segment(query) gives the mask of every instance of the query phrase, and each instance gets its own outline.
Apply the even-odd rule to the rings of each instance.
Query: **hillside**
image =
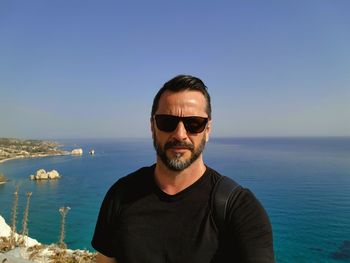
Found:
[[[40,140],[25,140],[10,138],[0,138],[0,162],[10,159],[20,158],[35,157],[40,157],[54,155],[60,155],[67,154],[67,152],[60,149],[59,148],[60,145],[57,142]]]

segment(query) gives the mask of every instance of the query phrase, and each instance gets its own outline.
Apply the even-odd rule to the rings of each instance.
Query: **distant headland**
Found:
[[[52,141],[38,140],[26,140],[10,138],[0,138],[0,163],[4,162],[8,160],[23,158],[32,158],[49,156],[60,155],[64,155],[71,154],[70,152],[59,149],[60,145],[56,142]]]

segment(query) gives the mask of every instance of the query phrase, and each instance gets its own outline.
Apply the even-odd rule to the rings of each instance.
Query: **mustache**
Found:
[[[186,148],[193,151],[194,147],[192,144],[184,142],[176,141],[169,141],[171,142],[167,142],[164,146],[164,150],[166,150],[175,146]]]

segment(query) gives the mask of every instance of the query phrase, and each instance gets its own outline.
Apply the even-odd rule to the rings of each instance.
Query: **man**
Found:
[[[156,164],[141,169],[117,181],[109,190],[102,204],[92,242],[93,247],[98,251],[98,262],[138,263],[143,262],[189,262],[193,263],[220,262],[262,262],[267,263],[274,262],[271,225],[264,209],[248,189],[241,188],[235,192],[235,196],[228,205],[228,226],[224,234],[220,232],[214,219],[211,204],[212,190],[221,175],[204,164],[202,153],[212,128],[210,97],[204,84],[200,79],[192,76],[180,75],[165,83],[154,98],[150,121],[154,145],[157,155]]]

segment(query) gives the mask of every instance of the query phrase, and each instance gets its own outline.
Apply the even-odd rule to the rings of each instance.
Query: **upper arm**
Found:
[[[116,238],[115,231],[118,206],[119,202],[115,193],[116,184],[111,187],[105,196],[100,208],[93,236],[91,243],[93,248],[100,252],[101,255],[106,255],[106,257],[112,257],[116,256],[115,240]]]
[[[243,262],[274,262],[273,240],[272,233],[272,228],[267,213],[261,204],[248,189],[242,189],[234,204],[229,204],[230,210],[229,214],[230,222],[230,232],[235,239],[239,248],[239,254],[246,260]]]
[[[116,259],[114,258],[108,257],[100,253],[97,253],[96,260],[97,263],[117,263]]]

